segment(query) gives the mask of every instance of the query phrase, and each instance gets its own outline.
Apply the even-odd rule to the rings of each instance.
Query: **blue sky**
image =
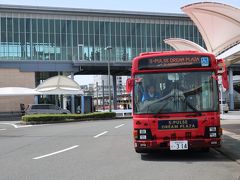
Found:
[[[17,0],[0,0],[0,4],[4,4],[27,5],[42,6],[65,7],[82,8],[97,9],[101,9],[124,10],[141,11],[158,12],[181,13],[180,7],[181,7],[185,5],[197,2],[201,2],[201,0],[197,1],[197,0],[147,0],[118,0],[120,1],[112,0],[37,0],[21,0],[23,1]],[[231,5],[240,8],[240,0],[219,0],[214,2],[219,2]]]
[[[111,0],[37,0],[21,0],[23,1],[17,0],[0,0],[0,4],[25,5],[43,6],[62,7],[79,8],[98,9],[121,10],[139,11],[154,12],[178,13],[182,13],[181,7],[192,3],[201,2],[201,0],[145,0],[121,0],[117,1]],[[79,76],[74,78],[79,84],[83,85],[93,83],[93,76]],[[216,1],[210,1],[213,2],[218,2],[231,5],[232,6],[240,8],[240,0],[220,0]]]

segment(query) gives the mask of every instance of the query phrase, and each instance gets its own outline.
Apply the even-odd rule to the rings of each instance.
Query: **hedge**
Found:
[[[109,119],[117,117],[115,112],[93,112],[95,113],[83,114],[38,114],[28,115],[22,116],[22,121],[26,123],[49,123],[60,122],[79,121],[88,120],[105,119]]]

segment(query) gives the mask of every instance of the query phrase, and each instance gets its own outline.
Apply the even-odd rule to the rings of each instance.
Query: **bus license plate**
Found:
[[[187,150],[188,148],[188,141],[170,141],[170,150]]]

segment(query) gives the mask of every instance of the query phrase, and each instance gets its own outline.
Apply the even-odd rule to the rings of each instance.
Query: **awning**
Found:
[[[73,95],[73,94],[77,95],[81,95],[84,93],[83,92],[77,82],[67,77],[63,76],[54,76],[56,77],[52,77],[46,80],[35,89],[28,88],[22,87],[4,87],[0,88],[0,96],[18,96],[37,95],[61,95],[59,94],[66,95]]]
[[[21,87],[2,87],[4,88],[0,88],[0,96],[19,96],[34,95],[38,95],[42,94],[34,89]]]
[[[55,76],[46,80],[36,88],[36,91],[40,92],[42,94],[79,94],[83,94],[83,92],[80,87],[78,83],[71,79],[65,76]]]
[[[239,43],[240,41],[240,9],[224,4],[212,2],[202,2],[200,3],[191,4],[183,7],[182,6],[182,10],[193,20],[201,34],[207,47],[208,51],[218,55],[225,50]]]
[[[191,41],[185,39],[177,38],[168,38],[170,39],[165,39],[164,41],[165,43],[170,45],[171,46],[176,50],[178,51],[189,50],[193,50],[201,52],[208,52],[208,51],[199,45]]]

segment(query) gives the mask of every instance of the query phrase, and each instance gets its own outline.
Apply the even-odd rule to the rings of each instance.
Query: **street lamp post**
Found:
[[[112,110],[111,103],[111,93],[110,78],[110,52],[112,48],[111,46],[107,46],[105,49],[108,53],[107,57],[108,55],[108,83],[109,97],[109,112],[113,111]]]

